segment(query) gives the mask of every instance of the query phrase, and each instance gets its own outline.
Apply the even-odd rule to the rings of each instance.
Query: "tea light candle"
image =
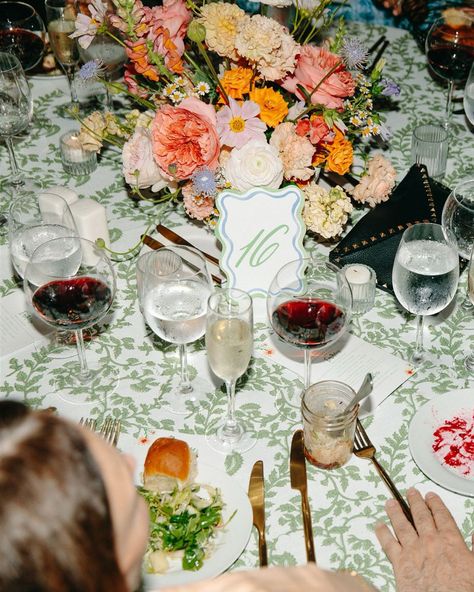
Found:
[[[342,272],[349,283],[352,291],[353,303],[353,312],[357,314],[365,313],[373,307],[375,298],[376,280],[376,275],[374,270],[368,266],[361,264],[350,264],[342,268]]]
[[[370,281],[371,275],[368,267],[363,265],[355,264],[353,265],[349,265],[343,269],[345,269],[345,276],[349,283],[357,285],[365,284]]]
[[[64,170],[70,174],[75,175],[82,175],[89,174],[94,171],[97,165],[97,156],[96,152],[83,149],[79,139],[79,131],[72,130],[62,135],[60,139],[60,145],[61,157]]]
[[[77,136],[75,134],[71,134],[64,138],[62,145],[62,149],[64,157],[70,162],[83,162],[85,158],[84,157],[83,150]]]

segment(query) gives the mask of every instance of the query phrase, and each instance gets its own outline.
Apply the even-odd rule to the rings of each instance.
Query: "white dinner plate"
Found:
[[[453,391],[437,397],[421,407],[412,419],[409,429],[409,445],[411,454],[417,465],[426,476],[434,482],[447,489],[466,496],[474,496],[474,475],[467,477],[461,476],[452,469],[446,467],[437,457],[432,450],[434,439],[433,432],[446,421],[461,414],[474,413],[474,388],[465,390]]]

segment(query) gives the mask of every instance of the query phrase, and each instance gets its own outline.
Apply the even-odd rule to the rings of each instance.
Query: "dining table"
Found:
[[[10,194],[7,190],[10,172],[6,146],[0,143],[0,212],[4,216],[0,232],[0,283],[2,342],[0,397],[21,400],[35,409],[54,407],[59,415],[75,422],[88,417],[101,421],[110,416],[121,420],[121,432],[118,445],[121,450],[141,449],[140,463],[150,443],[160,435],[184,438],[198,454],[198,460],[224,474],[246,493],[253,463],[264,460],[266,533],[269,565],[292,565],[306,563],[300,493],[291,488],[289,469],[290,446],[294,432],[301,428],[300,399],[303,382],[303,358],[276,353],[278,348],[265,314],[255,313],[254,350],[249,369],[237,384],[236,415],[257,442],[248,452],[222,454],[210,448],[205,435],[226,415],[226,391],[208,369],[204,338],[189,345],[190,373],[208,385],[205,398],[182,415],[173,413],[167,402],[176,386],[179,365],[178,348],[156,337],[147,325],[139,308],[136,286],[136,258],[148,248],[139,241],[144,233],[157,237],[155,227],[160,223],[179,232],[198,246],[217,243],[211,230],[188,218],[179,202],[158,204],[129,194],[123,178],[120,152],[113,147],[102,150],[97,167],[90,175],[72,176],[63,170],[59,148],[60,135],[80,125],[63,109],[69,98],[66,77],[37,75],[30,78],[35,111],[28,130],[14,140],[18,163],[25,177],[44,187],[65,186],[105,206],[117,286],[112,310],[103,323],[86,333],[87,359],[98,364],[101,373],[89,388],[87,403],[76,404],[73,389],[64,381],[64,369],[76,359],[75,343],[31,329],[26,338],[23,334],[31,321],[21,282],[14,275],[9,256],[7,224]],[[456,299],[446,310],[426,320],[425,337],[426,358],[417,368],[407,362],[415,341],[415,318],[401,308],[392,293],[377,289],[373,308],[364,314],[353,315],[350,332],[357,339],[354,356],[364,357],[364,343],[382,354],[371,371],[381,377],[390,371],[390,360],[397,360],[403,378],[361,419],[377,451],[377,457],[403,495],[409,487],[438,492],[448,507],[467,541],[474,530],[474,496],[449,490],[420,471],[411,451],[430,434],[409,435],[411,421],[421,407],[450,393],[454,400],[458,393],[470,396],[474,407],[474,377],[463,362],[474,346],[474,309],[461,306],[466,293],[467,271],[461,273]],[[376,524],[387,519],[383,505],[391,495],[370,462],[354,455],[342,468],[325,470],[306,463],[316,559],[320,568],[354,570],[383,592],[395,591],[393,570],[373,532]],[[392,138],[372,148],[391,159],[400,181],[409,169],[412,128],[443,116],[447,88],[432,79],[425,58],[408,31],[353,22],[350,31],[369,45],[383,33],[390,42],[384,54],[386,75],[398,83],[402,94],[383,111]],[[474,176],[474,134],[462,110],[462,89],[457,89],[449,135],[449,152],[444,184],[452,188],[466,176]],[[257,533],[255,528],[237,560],[221,570],[258,567]],[[305,241],[307,251],[325,259],[333,245],[308,235]],[[322,373],[316,359],[311,374],[314,383]],[[336,365],[323,376],[340,380]],[[357,207],[352,223],[368,210]],[[91,89],[79,89],[85,102]],[[115,96],[117,110],[121,97]]]

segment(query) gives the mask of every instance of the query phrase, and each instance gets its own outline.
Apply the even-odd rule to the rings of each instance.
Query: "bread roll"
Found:
[[[170,492],[176,487],[181,489],[193,481],[196,474],[196,463],[195,456],[193,452],[185,441],[175,438],[160,437],[153,442],[149,449],[145,460],[143,478],[145,488],[151,491],[160,492]]]

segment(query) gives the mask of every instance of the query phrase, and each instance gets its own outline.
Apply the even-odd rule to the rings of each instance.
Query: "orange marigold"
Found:
[[[351,142],[345,138],[345,136],[336,127],[336,135],[333,142],[325,145],[329,149],[329,154],[326,161],[326,167],[330,170],[344,176],[349,171],[353,161],[353,147]]]
[[[288,113],[288,105],[279,92],[276,91],[270,88],[254,88],[250,93],[250,99],[260,106],[260,119],[271,127],[275,127],[283,121]]]
[[[225,71],[223,76],[221,79],[221,83],[228,96],[237,100],[242,99],[244,94],[249,93],[253,75],[253,71],[248,68],[239,67],[237,68]]]

